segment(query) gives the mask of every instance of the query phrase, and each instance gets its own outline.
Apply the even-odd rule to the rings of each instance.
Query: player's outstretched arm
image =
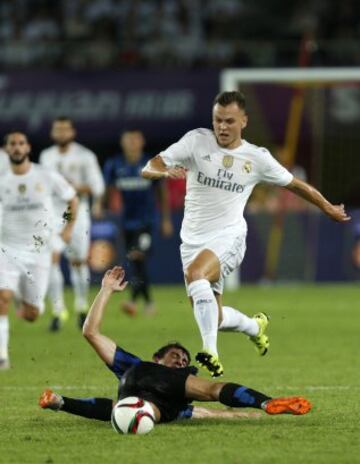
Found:
[[[124,281],[125,276],[125,272],[122,267],[116,266],[112,269],[107,271],[104,276],[100,290],[95,298],[93,303],[89,311],[83,327],[83,335],[94,349],[102,360],[107,364],[111,365],[113,362],[116,349],[116,343],[108,337],[100,333],[100,328],[106,306],[111,296],[114,291],[123,291],[126,287],[128,282]]]
[[[350,221],[351,217],[347,215],[343,204],[338,205],[334,205],[329,202],[319,191],[309,184],[295,177],[294,177],[292,181],[285,187],[289,190],[313,204],[320,208],[327,215],[334,220],[338,222],[345,222]]]
[[[65,243],[68,243],[70,240],[72,235],[73,229],[77,215],[78,205],[78,197],[75,195],[67,204],[67,209],[63,216],[63,217],[65,221],[65,225],[61,232],[61,236]]]
[[[148,162],[142,170],[142,177],[150,179],[157,179],[165,177],[166,178],[186,178],[186,170],[181,167],[167,167],[160,155],[158,155],[153,158],[148,161]]]
[[[159,205],[161,214],[161,232],[163,237],[169,237],[173,235],[173,227],[171,218],[169,197],[167,184],[165,180],[161,180],[156,183],[155,188],[156,193],[158,200]]]

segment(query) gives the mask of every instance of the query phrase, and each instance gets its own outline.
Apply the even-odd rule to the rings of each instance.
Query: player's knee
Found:
[[[218,383],[210,382],[202,389],[201,393],[202,401],[218,401],[219,397],[219,392],[221,388]]]
[[[39,315],[39,311],[37,308],[33,307],[25,307],[24,310],[23,318],[29,322],[33,322],[37,319]]]
[[[10,305],[11,301],[11,295],[8,294],[8,292],[0,292],[0,314],[4,314],[8,312],[9,310]]]
[[[185,273],[185,278],[188,284],[197,280],[203,279],[206,278],[204,271],[196,267],[189,266],[186,270]]]
[[[219,395],[222,388],[222,384],[216,383],[212,383],[210,387],[208,393],[210,402],[211,401],[218,401],[219,399]]]

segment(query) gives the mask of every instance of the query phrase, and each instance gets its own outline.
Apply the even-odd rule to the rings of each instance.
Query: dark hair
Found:
[[[8,142],[9,136],[15,134],[22,134],[26,139],[29,144],[29,142],[28,137],[26,133],[21,130],[17,130],[15,129],[8,132],[3,138],[3,142],[5,146]]]
[[[73,119],[67,116],[63,115],[59,116],[58,115],[55,119],[54,117],[53,123],[58,122],[68,122],[70,123],[72,127],[76,127],[75,126]]]
[[[213,104],[213,106],[217,104],[218,104],[225,107],[232,103],[236,103],[241,110],[242,108],[245,112],[246,110],[246,102],[245,97],[242,92],[238,91],[226,91],[218,94],[215,98]]]
[[[174,348],[182,350],[187,356],[190,365],[191,357],[190,353],[183,345],[176,341],[171,341],[166,345],[160,348],[153,354],[153,358],[157,358],[160,359],[164,357],[168,351]]]
[[[138,132],[142,134],[143,136],[143,131],[136,125],[130,126],[132,125],[129,125],[125,127],[121,130],[121,136],[125,134],[126,133],[131,133]]]

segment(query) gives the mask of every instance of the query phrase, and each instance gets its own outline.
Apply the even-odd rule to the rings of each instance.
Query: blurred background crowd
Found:
[[[0,135],[14,128],[27,132],[33,147],[32,158],[37,162],[40,151],[51,143],[49,135],[52,121],[60,115],[73,119],[77,132],[76,140],[94,151],[102,168],[110,156],[120,155],[119,135],[129,129],[140,130],[144,135],[146,155],[153,156],[180,138],[186,132],[197,127],[211,127],[211,106],[214,97],[220,90],[223,69],[254,70],[262,76],[263,68],[307,67],[315,70],[340,69],[340,78],[347,68],[360,69],[360,2],[356,0],[254,0],[0,0]],[[244,135],[250,142],[264,146],[299,177],[312,183],[334,202],[344,202],[348,208],[357,209],[352,223],[341,230],[325,219],[306,203],[283,191],[264,186],[255,190],[247,209],[249,225],[249,257],[243,265],[245,280],[256,281],[269,274],[280,279],[341,280],[358,277],[360,271],[359,244],[360,202],[359,175],[360,71],[359,79],[347,82],[318,80],[310,85],[287,83],[246,83],[240,85],[248,100],[249,124]],[[159,276],[157,263],[165,257],[177,264],[178,234],[184,202],[185,186],[182,181],[167,183],[175,229],[174,239],[166,241],[158,238],[152,260],[154,280],[160,282],[178,282],[182,279],[180,267],[176,264]],[[277,272],[266,272],[267,260],[271,254],[273,232],[278,227],[285,231],[276,262]],[[108,207],[113,213],[121,212],[121,194],[112,198]],[[287,141],[293,137],[292,164],[285,161],[289,158]],[[299,107],[297,120],[290,116],[295,101]]]
[[[289,2],[276,0],[132,0],[0,0],[0,66],[8,68],[20,68],[30,66],[77,69],[102,68],[196,68],[293,66],[297,64],[298,41],[306,34],[312,38],[313,64],[320,66],[351,66],[360,64],[360,3],[356,0],[293,0]]]

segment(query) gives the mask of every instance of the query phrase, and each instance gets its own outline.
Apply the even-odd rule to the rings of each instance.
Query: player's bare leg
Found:
[[[199,401],[218,401],[229,407],[244,408],[246,407],[260,409],[271,415],[284,414],[302,415],[308,413],[312,407],[311,403],[306,399],[300,396],[277,398],[272,398],[262,393],[242,385],[231,383],[214,382],[191,375],[186,380],[185,388],[186,398]]]
[[[79,328],[83,328],[82,327],[85,321],[88,308],[88,297],[90,282],[90,273],[88,265],[86,261],[78,260],[71,260],[71,279],[75,295],[75,310],[78,316],[78,322]]]
[[[61,327],[61,323],[66,321],[69,317],[68,312],[64,300],[64,280],[62,272],[60,266],[60,261],[61,257],[60,253],[55,252],[52,256],[52,262],[49,279],[49,296],[51,301],[53,317],[49,327],[49,331],[57,332]]]
[[[211,282],[215,282],[219,280],[220,276],[220,262],[216,255],[210,250],[202,250],[186,270],[185,277],[188,284],[188,290],[193,302],[194,315],[199,328],[203,344],[203,350],[196,355],[196,359],[198,363],[207,369],[214,378],[223,374],[223,368],[218,358],[217,343],[217,337],[219,318],[219,310],[217,301],[211,287]]]
[[[2,289],[0,292],[0,370],[4,370],[9,368],[10,366],[8,347],[9,345],[9,322],[8,315],[10,306],[13,296],[13,292],[9,290]]]
[[[0,292],[0,370],[4,370],[10,367],[9,353],[8,349],[9,345],[9,323],[8,316],[10,305],[14,295],[13,291],[5,289],[1,289]],[[39,314],[39,308],[25,302],[22,302],[17,314],[24,319],[30,322],[32,322],[36,320]]]
[[[17,313],[21,318],[29,322],[34,322],[39,316],[40,312],[39,308],[33,305],[23,301],[20,307],[19,309],[18,307]]]

